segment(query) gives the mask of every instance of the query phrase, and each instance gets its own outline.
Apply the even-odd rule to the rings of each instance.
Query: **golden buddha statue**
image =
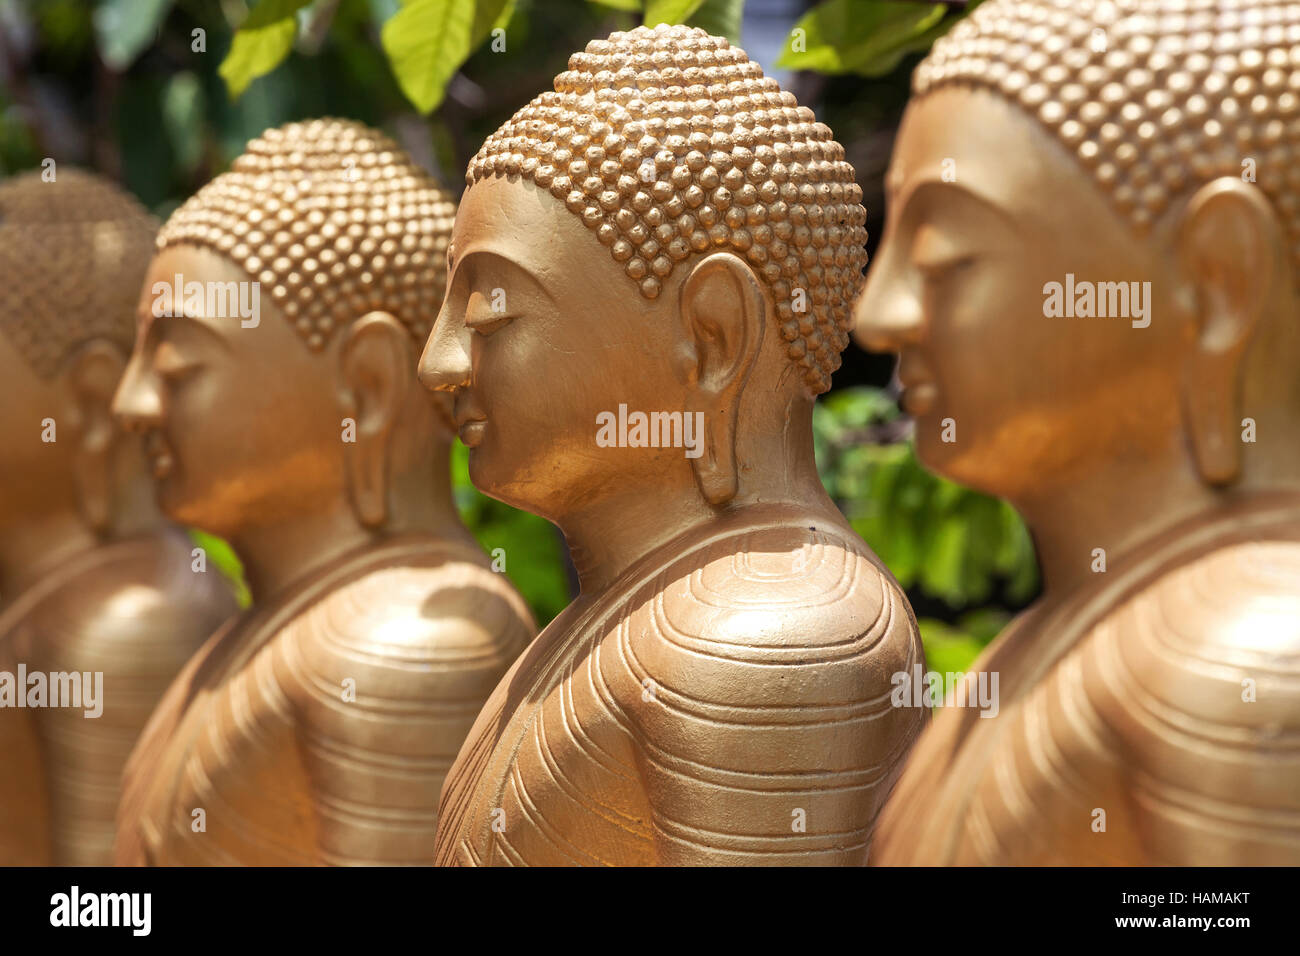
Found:
[[[438,864],[772,864],[865,862],[876,815],[925,713],[890,707],[891,674],[922,660],[915,620],[900,588],[843,519],[820,485],[813,458],[811,412],[848,340],[851,303],[865,261],[862,195],[832,133],[737,48],[696,28],[641,28],[590,43],[556,82],[486,141],[470,166],[449,252],[448,293],[421,361],[421,381],[455,396],[454,413],[474,483],[487,494],[550,519],[564,532],[581,583],[580,594],[528,648],[489,698],[448,776],[440,806]]]
[[[534,632],[529,610],[460,524],[449,493],[449,414],[415,380],[418,351],[443,293],[452,203],[387,137],[353,122],[319,120],[267,130],[233,165],[176,211],[162,229],[140,300],[141,334],[113,407],[123,421],[144,434],[164,512],[228,539],[242,561],[254,606],[213,637],[170,688],[127,766],[115,854],[119,864],[421,864],[432,859],[437,797],[445,774],[484,699]]]
[[[904,406],[915,417],[917,455],[936,472],[1011,501],[1026,519],[1039,549],[1045,593],[979,657],[966,681],[999,674],[1002,699],[995,720],[963,706],[946,706],[918,743],[881,819],[873,864],[1300,864],[1300,487],[1300,177],[1300,2],[1212,0],[988,0],[941,41],[914,73],[914,96],[899,132],[887,185],[890,204],[883,243],[856,309],[856,334],[867,348],[898,351]],[[968,683],[954,692],[954,704],[970,699]]]
[[[158,225],[134,199],[93,174],[58,167],[48,182],[38,171],[0,182],[0,411],[0,755],[0,865],[102,865],[110,862],[121,770],[153,707],[190,655],[237,606],[216,568],[198,574],[192,544],[158,515],[138,442],[114,426],[109,406],[133,344],[135,301]]]

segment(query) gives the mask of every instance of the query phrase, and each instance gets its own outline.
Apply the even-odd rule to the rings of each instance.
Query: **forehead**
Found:
[[[886,182],[887,191],[892,201],[905,201],[913,188],[925,181],[952,182],[1009,213],[1033,219],[1044,204],[1069,203],[1071,195],[1057,196],[1056,189],[1076,194],[1081,186],[1091,194],[1095,187],[1078,161],[1031,116],[1018,107],[986,90],[951,87],[924,96],[909,105],[900,128]]]
[[[452,248],[453,264],[474,251],[493,252],[518,264],[538,278],[546,278],[576,256],[580,256],[590,270],[591,256],[603,253],[608,259],[609,253],[577,216],[566,208],[563,202],[532,182],[521,178],[490,177],[468,187],[460,202],[453,231]]]
[[[17,394],[14,390],[29,380],[35,379],[35,371],[11,342],[3,326],[5,319],[0,317],[0,370],[3,374],[3,380],[11,394]]]
[[[232,261],[210,249],[188,245],[179,245],[166,248],[156,254],[150,264],[140,293],[139,306],[141,313],[149,313],[151,304],[157,296],[153,289],[157,283],[166,283],[174,292],[178,275],[182,290],[186,283],[196,281],[201,283],[216,282],[250,282],[252,278]]]
[[[275,304],[271,291],[259,283],[256,292],[252,287],[253,279],[239,266],[216,251],[202,247],[182,244],[168,247],[156,254],[145,277],[137,307],[137,341],[144,343],[149,332],[157,326],[157,335],[188,335],[200,326],[228,343],[241,343],[252,349],[282,351],[296,336],[292,326]],[[246,328],[242,323],[254,303],[256,293],[257,324]],[[301,352],[310,353],[304,344],[297,344]],[[199,283],[198,294],[191,288],[190,283]],[[159,314],[167,311],[169,306],[171,315]]]
[[[205,286],[210,283],[251,283],[251,277],[232,261],[212,250],[197,246],[179,245],[166,248],[156,254],[149,266],[139,297],[137,315],[142,331],[154,317],[154,304],[162,294],[162,284],[174,298],[178,284],[184,297],[186,284],[197,282]],[[180,312],[186,300],[182,297],[181,301],[173,304],[173,312]],[[270,297],[268,289],[261,297],[263,309],[268,304]]]

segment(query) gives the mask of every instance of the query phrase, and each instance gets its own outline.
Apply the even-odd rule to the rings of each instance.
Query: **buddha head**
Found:
[[[174,519],[238,539],[241,532],[336,512],[361,534],[407,527],[426,511],[451,437],[446,408],[439,409],[414,378],[416,359],[444,289],[445,246],[455,208],[444,193],[385,135],[352,122],[324,119],[272,128],[253,141],[231,167],[179,208],[165,224],[138,301],[140,336],[114,407],[123,420],[144,434],[161,506]]]
[[[865,215],[851,169],[830,131],[736,47],[699,29],[662,26],[615,33],[569,58],[569,69],[487,140],[469,166],[450,251],[448,292],[421,361],[421,379],[431,388],[455,393],[455,420],[469,452],[470,477],[486,493],[554,520],[612,498],[657,509],[677,489],[704,512],[765,495],[785,495],[812,470],[810,424],[812,397],[827,389],[847,339],[851,304],[864,265]],[[653,518],[667,525],[682,516],[660,511]]]
[[[887,184],[886,234],[855,311],[856,337],[868,349],[898,351],[904,407],[915,417],[918,455],[932,468],[969,485],[1011,498],[1085,482],[1108,463],[1125,462],[1134,472],[1166,464],[1206,494],[1248,479],[1268,482],[1295,471],[1300,405],[1300,328],[1296,278],[1300,255],[1300,3],[1263,0],[988,0],[938,42],[913,75],[913,97],[899,131]]]
[[[137,201],[109,182],[91,174],[63,167],[47,180],[41,172],[28,173],[0,182],[0,374],[5,399],[0,402],[0,531],[19,521],[48,517],[55,511],[73,512],[96,534],[113,530],[127,501],[134,456],[120,453],[125,437],[111,421],[110,403],[133,346],[135,300],[148,263],[157,224]]]

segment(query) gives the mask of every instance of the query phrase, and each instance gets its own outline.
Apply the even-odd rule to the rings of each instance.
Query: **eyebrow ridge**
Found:
[[[1005,210],[1000,207],[994,200],[975,191],[958,182],[948,182],[928,176],[915,183],[905,196],[902,207],[899,211],[900,217],[911,206],[918,194],[932,192],[938,187],[955,189],[966,199],[972,201],[998,218],[1004,225],[1012,227],[1017,225],[1016,220]],[[893,195],[886,194],[892,205],[897,199],[896,190]]]

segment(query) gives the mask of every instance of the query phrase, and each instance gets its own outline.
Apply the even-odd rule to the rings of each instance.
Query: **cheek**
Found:
[[[588,415],[587,405],[595,396],[594,380],[600,373],[597,356],[601,353],[591,342],[572,341],[571,330],[562,321],[548,322],[528,316],[491,337],[474,341],[474,396],[488,418],[493,432],[509,434],[522,445],[551,444],[594,421],[594,410]]]
[[[1026,425],[1025,414],[1038,417],[1043,410],[1051,407],[1062,393],[1072,391],[1074,371],[1064,320],[1044,318],[1039,284],[1010,268],[990,268],[973,275],[963,288],[951,295],[934,317],[930,354],[939,397],[933,410],[917,422],[917,450],[923,462],[936,463],[991,452],[1006,454],[1003,444],[1009,431]]]
[[[224,429],[222,417],[216,410],[221,392],[220,384],[208,370],[202,370],[192,377],[183,381],[170,383],[164,388],[162,431],[168,445],[190,472],[207,457],[206,448],[214,442],[214,433]]]
[[[42,416],[30,413],[24,414],[28,409],[6,401],[0,401],[0,461],[20,460],[28,456],[40,442],[41,429],[40,424]]]
[[[1015,356],[1024,350],[1026,325],[1033,317],[1025,317],[1014,301],[1015,287],[1000,270],[982,269],[939,293],[927,294],[925,304],[927,323],[930,335],[929,352],[938,389],[938,404],[930,415],[935,418],[984,409],[996,404],[1007,375],[1014,375]]]
[[[479,343],[474,359],[475,375],[473,398],[489,421],[483,442],[470,454],[470,478],[480,489],[498,492],[512,503],[545,514],[565,506],[560,502],[593,486],[628,464],[628,449],[597,446],[598,416],[607,411],[616,414],[621,401],[634,410],[642,397],[630,391],[646,371],[646,358],[633,350],[609,343],[600,330],[561,324],[549,327],[538,321],[531,327],[513,326]]]
[[[234,472],[265,470],[306,447],[342,441],[343,410],[336,410],[328,395],[318,394],[309,384],[279,372],[276,367],[258,368],[249,363],[229,362],[209,365],[172,389],[167,410],[168,441],[187,459],[194,459],[207,471],[227,475]]]
[[[1037,382],[1050,389],[1053,384],[1044,365],[1068,356],[1068,344],[1074,329],[1073,320],[1046,316],[1041,282],[1035,277],[1012,267],[993,269],[973,283],[960,308],[960,319],[954,326],[962,345],[970,350],[971,360],[988,369],[991,385],[998,375],[1021,379],[1013,384],[1019,389]]]

